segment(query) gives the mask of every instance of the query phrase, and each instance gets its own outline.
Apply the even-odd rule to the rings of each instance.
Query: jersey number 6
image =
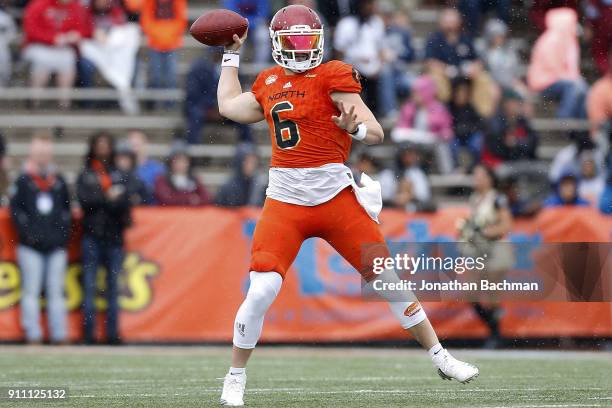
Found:
[[[276,141],[279,148],[284,149],[289,149],[295,147],[299,142],[300,138],[298,126],[295,122],[287,119],[281,120],[279,116],[279,112],[289,111],[293,110],[293,106],[289,101],[284,101],[276,104],[272,107],[270,112],[274,122],[274,129]],[[284,131],[289,137],[284,137]]]

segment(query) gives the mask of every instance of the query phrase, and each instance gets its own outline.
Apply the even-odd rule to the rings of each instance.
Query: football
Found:
[[[233,35],[236,34],[242,38],[248,27],[248,20],[237,13],[226,9],[217,9],[208,12],[199,17],[192,25],[190,29],[190,34],[198,41],[206,45],[213,46],[221,46],[230,45],[233,41]]]

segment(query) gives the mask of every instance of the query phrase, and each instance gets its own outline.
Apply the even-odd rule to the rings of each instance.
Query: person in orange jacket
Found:
[[[183,37],[187,27],[187,0],[143,0],[141,9],[140,22],[143,31],[147,39],[149,50],[149,87],[154,88],[177,88],[177,57],[176,50],[183,45]]]

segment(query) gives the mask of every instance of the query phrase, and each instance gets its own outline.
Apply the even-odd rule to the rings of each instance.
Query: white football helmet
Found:
[[[272,41],[272,55],[275,62],[282,67],[298,72],[303,72],[314,68],[322,63],[324,51],[324,43],[323,26],[319,17],[312,9],[301,5],[292,5],[283,8],[276,13],[271,22],[269,30]]]

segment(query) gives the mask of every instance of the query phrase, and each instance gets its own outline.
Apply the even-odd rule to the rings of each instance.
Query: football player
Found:
[[[322,237],[362,274],[367,283],[373,279],[371,264],[362,260],[364,244],[377,244],[387,249],[376,221],[381,205],[379,185],[364,175],[360,181],[366,185],[357,186],[346,163],[353,140],[370,145],[382,143],[384,135],[382,127],[360,97],[361,87],[359,73],[349,65],[339,61],[323,62],[323,27],[317,13],[303,5],[292,5],[279,10],[271,20],[270,29],[275,67],[262,71],[257,77],[250,92],[243,92],[238,76],[239,52],[246,37],[234,36],[234,43],[225,49],[218,89],[219,114],[238,123],[248,124],[266,120],[270,130],[272,153],[266,201],[254,233],[250,265],[250,285],[246,296],[235,317],[231,367],[224,380],[221,403],[230,406],[242,406],[246,382],[246,364],[261,334],[265,314],[279,292],[285,275],[297,254],[303,241],[311,237]],[[454,358],[442,347],[419,302],[390,300],[389,305],[402,327],[410,332],[429,353],[441,377],[467,383],[479,374],[478,368]]]

